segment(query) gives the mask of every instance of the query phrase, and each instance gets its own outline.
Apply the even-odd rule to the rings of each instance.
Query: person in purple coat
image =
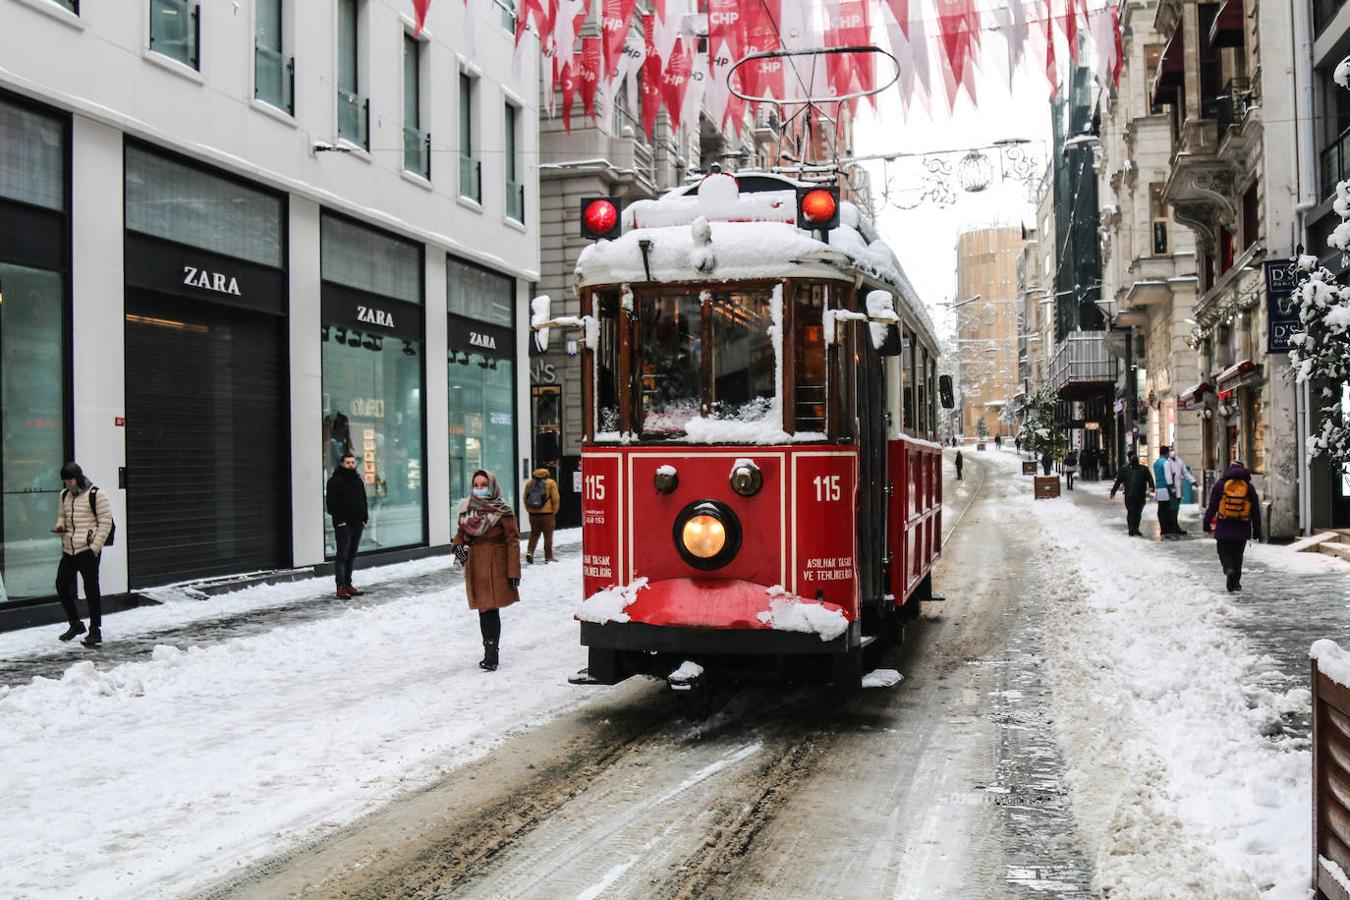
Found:
[[[1202,524],[1206,533],[1212,530],[1216,539],[1217,551],[1226,580],[1228,592],[1240,591],[1243,557],[1247,542],[1254,537],[1260,541],[1261,529],[1260,505],[1257,490],[1251,483],[1251,474],[1241,461],[1235,459],[1225,470],[1222,477],[1213,487]]]

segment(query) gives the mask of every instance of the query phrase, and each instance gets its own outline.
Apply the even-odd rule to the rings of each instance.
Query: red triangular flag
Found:
[[[579,86],[583,102],[584,113],[594,121],[596,120],[595,98],[600,81],[601,57],[601,39],[597,37],[588,37],[583,39],[582,45],[581,64],[578,76]]]
[[[607,82],[612,80],[617,72],[619,62],[636,4],[636,0],[603,0],[602,8],[601,29],[603,37],[604,78]]]
[[[643,130],[649,140],[653,140],[661,103],[661,91],[662,61],[657,54],[654,44],[654,35],[655,23],[653,14],[643,14],[643,28],[646,45],[646,56],[641,71],[641,106]]]
[[[662,98],[670,120],[672,130],[678,130],[681,122],[681,113],[689,83],[689,78],[692,71],[693,49],[681,37],[672,53],[662,77]]]
[[[413,4],[415,15],[415,26],[413,36],[415,38],[419,36],[424,26],[425,20],[428,13],[431,0],[413,0]]]

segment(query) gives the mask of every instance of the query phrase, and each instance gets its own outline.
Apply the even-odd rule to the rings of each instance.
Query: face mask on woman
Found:
[[[491,490],[488,488],[475,488],[472,492],[475,497],[482,499],[487,499],[491,497]]]

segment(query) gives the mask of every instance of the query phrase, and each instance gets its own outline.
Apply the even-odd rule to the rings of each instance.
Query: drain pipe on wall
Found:
[[[1308,243],[1307,216],[1317,206],[1316,171],[1313,125],[1315,119],[1312,71],[1313,42],[1310,4],[1301,0],[1290,0],[1292,66],[1294,77],[1293,106],[1294,122],[1292,147],[1297,198],[1291,249],[1303,248],[1303,252],[1319,255]],[[1299,530],[1302,535],[1312,534],[1311,469],[1308,448],[1312,417],[1309,384],[1295,383],[1297,479]]]

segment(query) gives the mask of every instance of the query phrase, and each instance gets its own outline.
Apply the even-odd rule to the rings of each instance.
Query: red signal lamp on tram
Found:
[[[839,190],[837,186],[812,186],[797,188],[797,226],[804,229],[825,231],[835,228],[839,225]]]
[[[591,240],[606,239],[611,240],[619,238],[622,230],[621,221],[622,200],[615,197],[593,197],[581,199],[581,237]]]

